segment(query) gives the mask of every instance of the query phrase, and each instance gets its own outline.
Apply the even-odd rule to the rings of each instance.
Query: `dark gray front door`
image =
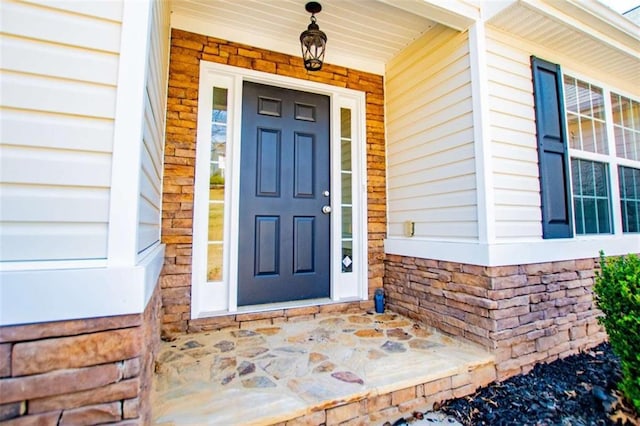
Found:
[[[238,277],[238,306],[327,297],[330,292],[330,214],[323,214],[322,207],[329,204],[330,175],[329,154],[329,98],[325,96],[253,83],[245,82],[243,88],[241,151]]]

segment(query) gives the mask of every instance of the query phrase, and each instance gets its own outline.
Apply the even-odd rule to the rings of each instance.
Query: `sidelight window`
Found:
[[[228,96],[227,89],[213,87],[213,102],[211,113],[210,161],[209,168],[209,196],[207,258],[207,281],[222,281],[223,277],[224,220],[225,180],[225,164],[227,140],[227,112]]]
[[[341,223],[342,269],[342,273],[351,273],[353,270],[353,219],[352,186],[352,157],[351,155],[352,145],[351,124],[352,126],[351,110],[347,108],[341,108],[341,201],[342,225]]]

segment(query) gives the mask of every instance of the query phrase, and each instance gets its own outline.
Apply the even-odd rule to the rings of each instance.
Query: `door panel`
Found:
[[[255,239],[256,243],[255,248],[255,274],[258,276],[277,275],[279,271],[279,256],[280,226],[278,217],[273,217],[257,216],[255,224]]]
[[[311,217],[295,217],[294,220],[293,246],[295,255],[293,269],[293,274],[307,273],[311,273],[315,272],[314,252],[314,245],[315,237],[314,233],[315,223],[315,218]]]
[[[257,143],[257,154],[258,158],[257,169],[255,172],[257,179],[257,188],[256,195],[278,197],[280,196],[280,177],[281,173],[280,166],[280,132],[272,129],[268,129],[258,128]]]
[[[326,297],[330,296],[330,215],[322,213],[322,206],[330,204],[323,192],[330,189],[329,140],[329,98],[326,96],[246,82],[243,87],[243,96],[239,231],[238,306]]]

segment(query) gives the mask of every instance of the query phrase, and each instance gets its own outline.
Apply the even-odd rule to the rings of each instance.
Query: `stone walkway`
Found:
[[[368,397],[385,394],[458,374],[466,374],[477,366],[485,366],[493,362],[492,357],[477,347],[463,344],[398,315],[362,313],[356,314],[327,315],[308,321],[280,323],[276,326],[182,335],[172,342],[163,342],[157,361],[152,393],[155,425],[222,425],[275,424]],[[378,415],[373,424],[381,425],[387,420],[394,422],[403,412],[387,410],[389,418]]]

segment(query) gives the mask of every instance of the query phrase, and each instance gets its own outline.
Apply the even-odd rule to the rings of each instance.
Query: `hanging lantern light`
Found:
[[[303,59],[305,68],[309,71],[317,71],[322,68],[327,40],[326,34],[320,30],[316,22],[315,14],[322,10],[322,6],[316,2],[308,2],[305,7],[306,11],[312,14],[310,18],[311,22],[306,30],[301,33],[300,38]]]

